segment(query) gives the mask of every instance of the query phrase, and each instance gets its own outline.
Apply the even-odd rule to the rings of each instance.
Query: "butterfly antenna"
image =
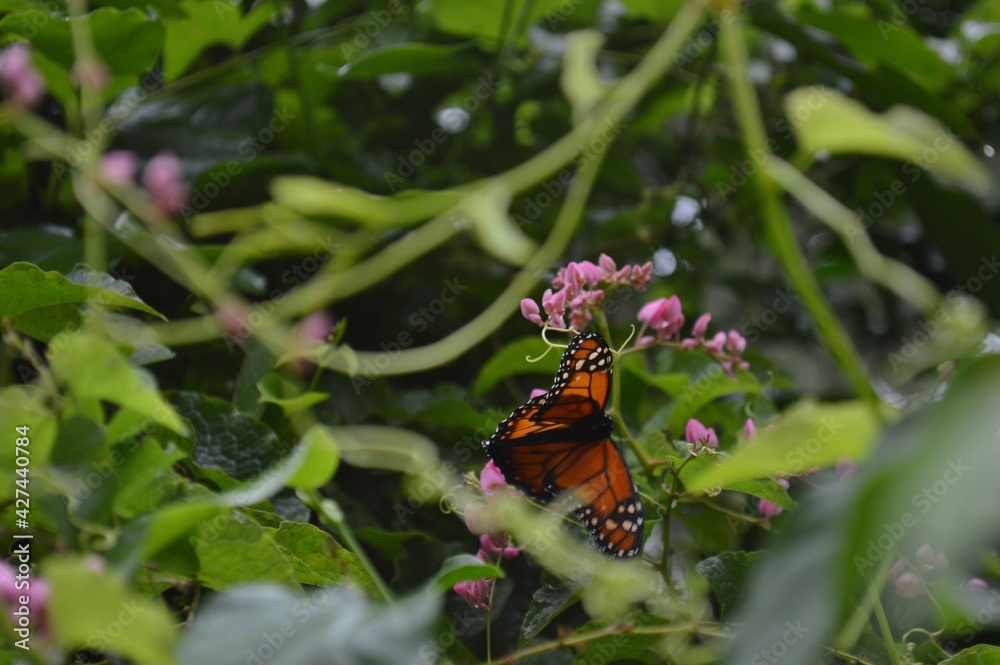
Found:
[[[536,358],[526,356],[527,362],[535,363],[541,360],[554,348],[567,348],[568,344],[559,344],[548,339],[547,332],[551,330],[567,333],[572,329],[566,329],[553,327],[546,325],[542,331],[542,336],[548,347],[541,355]]]
[[[620,354],[624,349],[630,342],[634,336],[636,331],[635,325],[634,324],[630,326],[631,331],[630,334],[623,344],[616,350],[616,354]]]

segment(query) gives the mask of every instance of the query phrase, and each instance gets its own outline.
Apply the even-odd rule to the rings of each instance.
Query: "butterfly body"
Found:
[[[591,534],[603,553],[616,557],[634,557],[641,549],[643,534],[642,504],[636,487],[623,457],[611,439],[613,421],[604,411],[610,389],[612,373],[612,354],[606,342],[597,333],[585,332],[576,336],[565,351],[552,388],[546,393],[530,400],[499,424],[496,432],[484,445],[488,454],[509,482],[537,500],[547,502],[559,496],[569,497],[576,515]]]

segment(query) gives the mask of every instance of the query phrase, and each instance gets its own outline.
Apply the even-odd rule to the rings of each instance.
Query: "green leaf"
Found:
[[[987,170],[949,129],[937,120],[911,107],[895,106],[881,114],[874,113],[858,102],[833,89],[816,85],[791,91],[785,98],[785,111],[795,129],[797,140],[803,149],[813,154],[823,150],[833,154],[865,153],[893,158],[908,163],[903,167],[904,173],[918,173],[922,169],[928,170],[947,183],[978,195],[986,195],[992,188],[994,181]]]
[[[579,592],[582,587],[581,583],[550,578],[545,582],[533,593],[531,601],[523,619],[518,644],[522,647],[533,639],[560,614],[579,601]]]
[[[692,376],[693,381],[681,392],[670,418],[669,427],[673,432],[684,432],[688,420],[696,415],[701,408],[720,397],[740,393],[751,395],[761,394],[761,387],[755,376],[746,372],[740,372],[731,378],[717,365],[711,365],[709,371]],[[671,380],[666,387],[672,385]]]
[[[447,75],[474,70],[478,62],[465,52],[467,47],[460,46],[414,43],[408,43],[368,50],[345,66],[338,73],[347,78],[371,78],[398,72],[404,72],[417,75]]]
[[[298,467],[285,483],[289,487],[300,489],[314,489],[327,483],[334,474],[339,464],[339,450],[329,429],[320,425],[314,425],[303,436],[295,455],[301,459]]]
[[[437,461],[437,449],[429,439],[412,431],[394,427],[357,425],[359,426],[333,427],[329,428],[329,433],[341,453],[341,458],[350,465],[365,468],[387,469],[414,475],[420,475],[433,469]]]
[[[560,0],[540,0],[533,2],[522,0],[507,2],[503,0],[482,0],[476,4],[476,11],[469,11],[468,6],[461,0],[432,0],[420,6],[424,14],[436,24],[438,28],[445,32],[462,36],[480,38],[486,48],[496,48],[509,35],[500,33],[506,24],[508,31],[514,20],[504,21],[505,12],[511,17],[524,17],[524,26],[542,18],[559,7]],[[520,44],[524,42],[526,36],[522,33],[511,36],[514,42]]]
[[[815,467],[832,466],[840,458],[860,459],[867,455],[880,430],[880,420],[869,405],[860,401],[835,404],[818,404],[810,400],[804,400],[786,411],[776,423],[732,453],[729,458],[716,465],[706,468],[684,482],[689,491],[700,492],[712,487],[732,487],[733,483],[770,476],[785,476],[799,474]]]
[[[160,552],[175,541],[188,533],[201,524],[225,514],[228,510],[215,499],[206,497],[182,503],[171,504],[155,512],[146,519],[147,528],[142,552],[144,557],[149,558]]]
[[[76,283],[56,272],[46,272],[31,264],[15,263],[0,271],[0,319],[9,318],[19,332],[44,342],[50,342],[57,333],[80,328],[84,318],[80,306],[88,303],[139,310],[166,320],[163,316],[140,300],[126,283],[98,273],[77,271],[71,274],[85,283]]]
[[[329,397],[329,393],[311,391],[300,394],[294,384],[275,373],[269,373],[256,383],[260,394],[259,401],[265,403],[272,403],[280,406],[286,416],[291,416],[299,412],[324,401]]]
[[[551,350],[541,361],[533,363],[527,361],[527,357],[536,358],[542,355],[549,348],[539,336],[519,338],[507,344],[492,356],[481,369],[472,386],[473,395],[481,395],[508,377],[524,374],[540,374],[545,376],[545,387],[547,388],[559,365],[561,355],[558,349]]]
[[[0,22],[0,34],[28,35],[33,48],[61,67],[68,74],[76,60],[73,47],[72,27],[74,23],[83,23],[89,31],[98,56],[113,74],[132,74],[147,71],[153,67],[164,43],[164,28],[160,22],[139,9],[120,10],[112,8],[99,8],[80,18],[56,18],[41,10],[31,10],[5,16]]]
[[[930,91],[939,92],[955,79],[955,69],[944,61],[925,41],[917,31],[905,22],[877,20],[867,12],[851,12],[835,8],[820,10],[811,6],[803,6],[797,16],[804,22],[832,34],[849,49],[860,62],[872,67],[884,63],[898,68]]]
[[[76,399],[97,399],[125,407],[178,434],[186,435],[187,427],[181,418],[157,391],[153,377],[140,369],[130,366],[113,344],[104,338],[88,332],[80,332],[59,337],[48,347],[47,352],[49,363],[56,378],[65,385]]]
[[[481,579],[504,578],[503,571],[496,566],[485,562],[472,554],[460,554],[443,561],[440,570],[433,580],[432,585],[440,591],[448,591],[459,582]]]
[[[245,665],[249,654],[259,658],[266,652],[268,665],[299,665],[329,662],[333,653],[337,662],[347,665],[395,665],[412,662],[421,649],[431,645],[429,629],[439,616],[442,601],[436,593],[426,593],[389,604],[372,603],[349,588],[341,587],[321,589],[304,596],[277,585],[258,584],[233,589],[210,598],[199,611],[196,619],[184,634],[178,653],[178,660],[186,665]],[[262,636],[271,637],[270,645]]]
[[[216,2],[205,2],[198,0],[182,0],[179,5],[185,16],[165,20],[167,30],[163,52],[166,76],[170,82],[184,74],[191,65],[210,45],[223,44],[234,50],[240,49],[246,41],[270,21],[276,10],[271,2],[257,3],[252,10],[243,16],[239,5],[223,0]]]
[[[47,607],[47,616],[62,646],[72,648],[88,648],[119,655],[134,661],[156,665],[173,665],[174,621],[160,603],[135,596],[116,575],[95,572],[86,560],[59,556],[51,556],[42,563],[42,572],[51,585],[51,595]]]
[[[16,227],[6,231],[0,246],[0,265],[9,265],[19,261],[31,263],[39,266],[44,270],[53,270],[64,274],[70,272],[83,258],[83,245],[73,228],[48,224],[40,225]]]
[[[231,478],[243,481],[248,481],[274,465],[281,457],[281,449],[277,436],[264,424],[240,412],[228,402],[195,392],[179,392],[169,395],[178,412],[191,423],[195,445],[192,459],[200,468],[221,470]]]
[[[251,518],[238,510],[232,510],[226,516],[220,515],[211,521],[201,523],[190,537],[199,561],[198,580],[212,588],[219,589],[241,582],[273,581],[298,586],[291,563],[271,536]]]
[[[949,578],[933,586],[940,608],[957,601],[958,581],[974,576],[981,566],[984,554],[994,549],[995,531],[982,526],[1000,523],[1000,501],[996,501],[996,480],[1000,475],[1000,457],[996,453],[1000,438],[1000,355],[980,357],[955,371],[943,396],[919,408],[887,431],[873,456],[847,481],[820,483],[784,525],[785,538],[755,574],[748,593],[749,600],[735,622],[743,624],[731,644],[726,663],[746,662],[746,657],[781,641],[791,625],[797,627],[795,642],[784,641],[788,648],[781,661],[786,665],[805,665],[822,661],[826,645],[848,649],[857,639],[859,627],[848,621],[866,591],[878,571],[885,570],[900,555],[909,558],[925,542],[948,548]]]
[[[979,644],[963,650],[957,654],[945,660],[941,661],[938,665],[1000,665],[1000,647],[986,644]]]
[[[329,586],[342,585],[348,582],[369,589],[371,582],[363,570],[354,554],[340,546],[330,534],[310,524],[282,521],[276,529],[265,527],[264,531],[274,540],[290,562],[296,579],[299,583],[320,586]]]
[[[720,489],[742,492],[767,500],[783,508],[790,509],[796,506],[795,502],[789,497],[787,490],[774,480],[770,478],[754,478],[741,480],[729,480],[716,487]],[[700,454],[689,461],[680,472],[680,478],[686,488],[689,481],[711,473],[720,465],[722,459],[703,450]]]
[[[720,618],[725,622],[730,618],[733,612],[743,602],[754,562],[766,552],[744,552],[727,552],[704,559],[696,565],[696,569],[709,583],[720,605]]]
[[[0,393],[0,431],[5,432],[11,437],[7,454],[0,456],[0,471],[8,478],[12,478],[15,467],[15,458],[14,451],[16,438],[21,437],[16,428],[27,427],[28,448],[32,466],[39,468],[47,464],[57,437],[58,422],[49,405],[50,395],[43,388],[33,385],[15,385],[3,388]],[[14,483],[5,483],[0,488],[0,496],[14,496]]]

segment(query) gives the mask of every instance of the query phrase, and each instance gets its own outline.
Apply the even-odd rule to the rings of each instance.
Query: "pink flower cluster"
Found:
[[[541,307],[529,297],[520,302],[522,317],[541,327],[566,328],[567,317],[572,328],[582,331],[601,307],[607,291],[626,285],[643,292],[651,280],[652,262],[618,268],[616,262],[606,254],[601,254],[597,265],[589,261],[573,262],[560,269],[542,298]],[[681,300],[674,295],[668,298],[660,298],[647,303],[640,309],[637,318],[641,325],[635,345],[638,349],[656,343],[673,343],[683,350],[703,349],[718,360],[728,375],[733,376],[735,370],[747,370],[750,366],[741,356],[747,345],[746,340],[735,330],[717,333],[711,338],[706,337],[711,314],[702,314],[695,322],[690,337],[681,339],[680,331],[685,322]]]
[[[903,559],[898,559],[890,569],[888,575],[888,581],[893,583],[897,594],[905,598],[914,598],[926,594],[925,578],[935,577],[946,571],[949,567],[948,559],[944,554],[935,552],[929,544],[925,544],[916,551],[915,557],[918,565],[916,570],[908,570],[906,563]]]
[[[142,183],[155,206],[167,217],[173,217],[181,211],[188,200],[188,189],[184,182],[182,162],[172,151],[161,151],[149,160],[142,172]],[[133,184],[139,165],[139,157],[132,151],[110,151],[102,157],[98,170],[99,175],[107,184],[117,187],[124,187]]]
[[[541,310],[533,299],[526,298],[521,301],[521,312],[526,319],[541,327],[546,325],[557,328],[566,328],[567,314],[571,326],[581,332],[593,318],[593,313],[600,308],[607,290],[627,285],[638,291],[644,291],[651,280],[652,262],[619,268],[611,257],[601,254],[597,265],[589,261],[573,262],[560,269],[551,283],[555,291],[548,289],[543,294]],[[542,309],[546,314],[546,320],[541,319]]]
[[[10,46],[0,54],[0,86],[9,97],[11,104],[20,111],[26,111],[36,106],[41,100],[45,93],[45,86],[40,75],[33,65],[31,49],[27,44],[19,42]]]
[[[502,558],[506,560],[512,559],[520,553],[519,549],[511,545],[507,535],[503,533],[490,533],[492,527],[484,517],[485,506],[474,504],[466,506],[465,521],[470,532],[479,536],[480,548],[477,553],[477,557],[484,562],[493,563]],[[491,583],[490,579],[478,579],[460,582],[454,585],[453,590],[460,595],[472,606],[481,609],[488,609]],[[479,479],[481,492],[485,498],[498,492],[506,491],[507,485],[505,478],[493,462],[489,460],[481,472]]]

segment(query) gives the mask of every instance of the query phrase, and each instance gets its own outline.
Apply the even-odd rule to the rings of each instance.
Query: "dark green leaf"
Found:
[[[454,75],[455,73],[471,71],[477,67],[477,61],[470,56],[464,54],[465,48],[460,46],[447,46],[431,44],[411,43],[384,47],[367,51],[343,67],[340,72],[341,76],[352,78],[365,78],[400,72],[405,72],[417,75]]]
[[[580,584],[551,578],[535,591],[522,622],[519,640],[519,645],[523,646],[533,639],[559,615],[579,600]]]
[[[548,389],[552,377],[558,368],[561,353],[560,349],[553,349],[539,362],[528,362],[527,358],[538,358],[550,348],[539,336],[532,337],[523,337],[509,343],[493,355],[487,363],[481,368],[472,388],[474,394],[481,395],[506,378],[523,374],[539,374],[544,376],[541,387]]]
[[[726,622],[743,602],[754,564],[765,552],[724,552],[724,553],[704,559],[695,566],[697,570],[709,583],[719,603],[721,619]]]

